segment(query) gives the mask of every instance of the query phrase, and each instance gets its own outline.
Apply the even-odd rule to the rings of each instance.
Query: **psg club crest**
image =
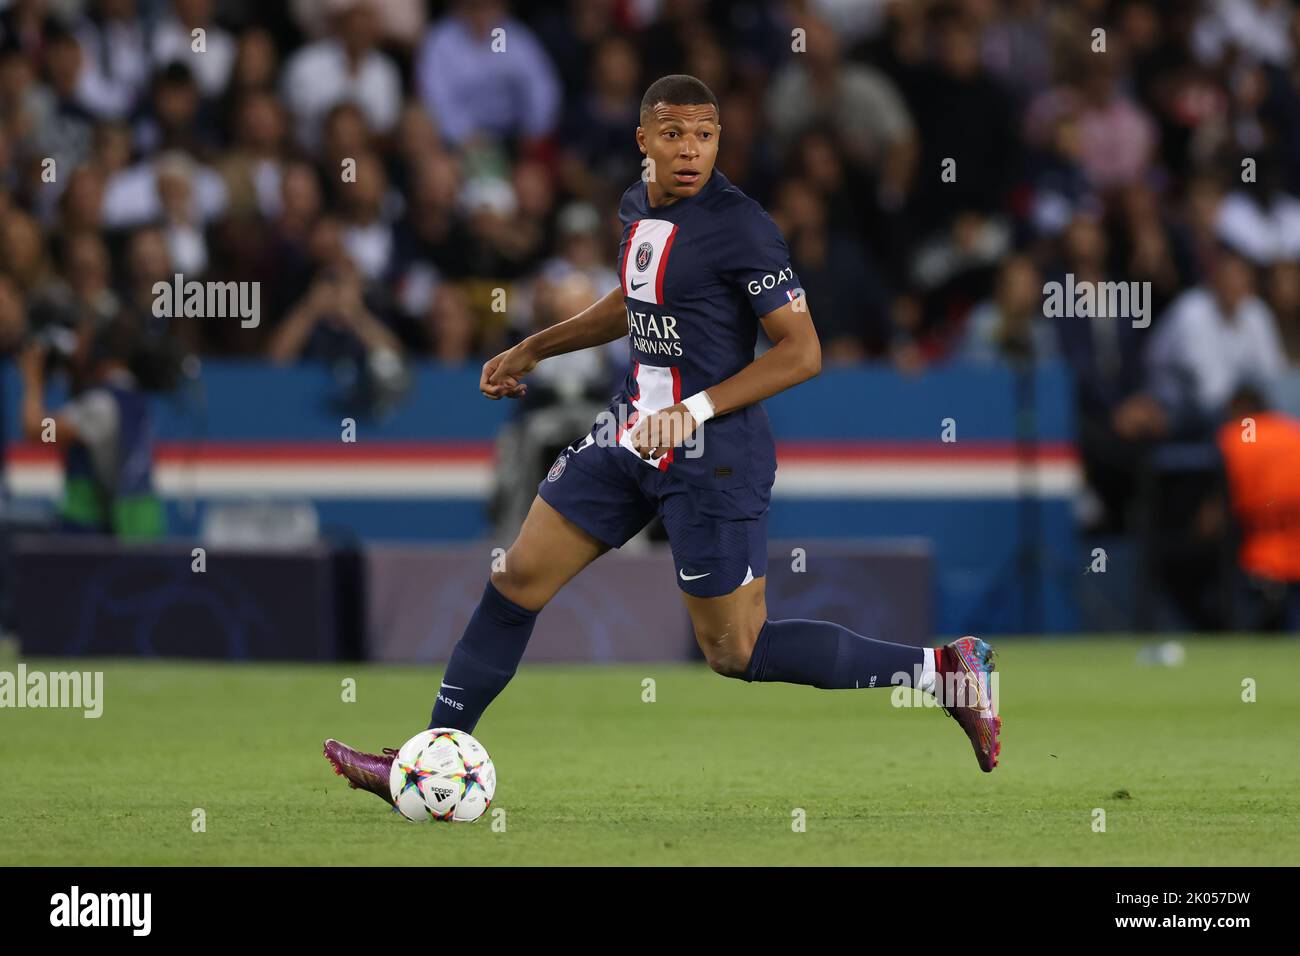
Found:
[[[638,247],[635,261],[637,272],[644,272],[650,263],[653,251],[653,245],[649,242],[644,242]]]
[[[555,482],[563,473],[566,466],[567,456],[562,454],[554,463],[547,476],[547,482]]]

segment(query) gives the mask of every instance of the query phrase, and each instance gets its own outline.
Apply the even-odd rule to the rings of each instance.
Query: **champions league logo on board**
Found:
[[[653,245],[649,242],[644,242],[637,248],[636,261],[635,259],[637,272],[644,272],[650,263],[653,251]]]

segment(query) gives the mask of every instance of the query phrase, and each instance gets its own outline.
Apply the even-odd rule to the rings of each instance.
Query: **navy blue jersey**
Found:
[[[614,406],[625,405],[629,432],[637,420],[727,379],[753,361],[760,319],[802,294],[781,232],[764,210],[716,170],[698,194],[658,208],[649,206],[646,183],[638,182],[623,194],[619,212],[624,234],[619,248],[618,269],[627,310],[632,366]],[[694,484],[720,489],[748,486],[764,490],[772,485],[776,466],[773,440],[766,412],[758,403],[712,419],[701,428],[696,458],[680,447],[646,463]],[[635,455],[626,431],[619,442]]]

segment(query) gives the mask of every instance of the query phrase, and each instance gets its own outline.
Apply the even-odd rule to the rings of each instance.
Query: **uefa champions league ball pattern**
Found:
[[[401,747],[390,769],[390,791],[397,810],[410,821],[472,822],[486,812],[494,795],[496,782],[494,766],[485,748],[469,733],[451,728],[435,728],[416,735]]]

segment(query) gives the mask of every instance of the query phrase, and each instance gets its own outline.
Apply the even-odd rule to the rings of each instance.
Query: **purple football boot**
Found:
[[[937,649],[936,669],[939,677],[938,698],[944,710],[957,721],[970,740],[981,770],[989,773],[998,765],[1001,748],[1002,719],[996,713],[993,689],[996,685],[996,655],[992,647],[985,642],[972,636],[966,636]]]
[[[353,789],[363,789],[380,797],[391,806],[393,802],[390,790],[390,768],[398,752],[396,749],[384,748],[381,755],[360,752],[332,738],[325,741],[323,753],[333,766],[335,773],[345,777]]]

